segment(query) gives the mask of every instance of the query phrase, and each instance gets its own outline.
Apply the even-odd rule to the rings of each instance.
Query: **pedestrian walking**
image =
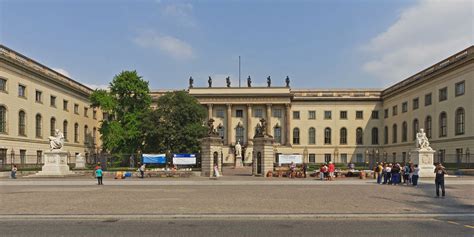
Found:
[[[144,179],[142,178],[144,178],[144,174],[146,169],[146,164],[142,164],[139,168],[138,171],[139,169],[140,174],[140,178]]]
[[[103,172],[100,166],[99,168],[95,170],[95,174],[98,181],[98,185],[103,185]]]
[[[213,167],[214,171],[214,174],[213,174],[216,179],[220,176],[217,162],[215,165],[214,163],[214,169]]]
[[[329,180],[333,180],[335,175],[334,176],[335,169],[335,165],[331,162],[333,161],[330,161],[328,167],[329,176]]]
[[[16,165],[13,165],[11,171],[11,177],[12,179],[16,179],[17,167]]]
[[[307,164],[305,163],[303,163],[302,166],[303,177],[306,178],[307,176]]]
[[[434,172],[436,175],[435,179],[436,189],[436,196],[438,197],[440,196],[439,191],[440,187],[442,191],[442,196],[444,199],[445,195],[445,188],[444,177],[447,173],[445,169],[445,167],[443,167],[441,163],[438,163],[434,171]]]
[[[415,164],[414,167],[414,169],[412,177],[412,185],[415,187],[417,187],[418,183],[419,175],[420,167],[419,169],[418,164]]]
[[[377,183],[380,184],[381,184],[382,180],[383,168],[381,163],[378,163],[375,169],[375,174],[377,177]]]

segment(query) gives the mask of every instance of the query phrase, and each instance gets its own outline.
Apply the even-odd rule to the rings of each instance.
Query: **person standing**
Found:
[[[12,179],[16,179],[17,168],[16,165],[13,165],[11,171],[11,177]]]
[[[329,176],[329,180],[333,180],[334,176],[335,169],[335,165],[331,162],[333,161],[330,161],[328,166]]]
[[[434,172],[436,175],[435,179],[436,189],[436,194],[438,198],[440,196],[439,191],[440,187],[442,191],[442,196],[444,199],[445,195],[445,190],[444,175],[448,173],[446,172],[445,168],[442,165],[441,163],[438,163],[434,171]]]
[[[303,177],[306,178],[307,176],[307,164],[305,163],[303,163],[302,166]]]
[[[417,187],[419,175],[420,167],[419,169],[418,164],[415,164],[414,167],[414,169],[412,177],[412,185],[416,187]]]
[[[98,181],[98,185],[103,185],[103,181],[102,183],[103,177],[103,172],[100,166],[99,168],[95,170],[96,177]]]
[[[145,171],[146,167],[146,164],[142,164],[139,169],[140,174],[140,178],[142,178],[143,180]]]
[[[377,183],[380,184],[382,183],[382,177],[383,169],[385,168],[383,168],[381,163],[378,163],[376,169],[375,168],[375,173],[377,177]]]

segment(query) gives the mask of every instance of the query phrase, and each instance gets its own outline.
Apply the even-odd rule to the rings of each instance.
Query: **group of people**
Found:
[[[319,171],[319,174],[320,180],[334,180],[335,176],[335,165],[331,162],[330,161],[327,165],[326,163],[321,164]]]
[[[391,163],[386,163],[380,162],[382,163],[377,163],[374,169],[375,177],[378,184],[385,184],[398,185],[403,182],[403,184],[417,186],[418,184],[419,173],[420,169],[417,164],[410,163],[406,163],[401,165],[398,163],[393,164]]]

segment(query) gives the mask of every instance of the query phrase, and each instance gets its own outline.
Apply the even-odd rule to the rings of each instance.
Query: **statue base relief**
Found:
[[[410,154],[413,164],[418,164],[419,169],[420,167],[419,176],[421,178],[432,177],[436,177],[434,172],[435,166],[433,165],[434,159],[434,155],[435,151],[434,150],[420,149],[419,148],[412,150]]]
[[[82,156],[76,156],[75,166],[74,169],[85,169],[85,158]]]
[[[41,171],[37,173],[36,172],[36,176],[60,177],[61,177],[69,175],[74,175],[75,173],[71,171],[67,163],[68,152],[60,151],[46,151],[48,152],[44,152],[43,159],[44,160],[44,164]]]
[[[236,157],[235,160],[235,167],[233,168],[241,168],[243,167],[242,158],[243,157]]]

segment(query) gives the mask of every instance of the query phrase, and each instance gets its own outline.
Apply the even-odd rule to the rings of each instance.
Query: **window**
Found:
[[[224,110],[222,109],[217,109],[216,112],[216,117],[220,118],[224,118]]]
[[[347,153],[341,153],[340,156],[342,164],[343,163],[348,163],[347,160]]]
[[[403,113],[407,112],[408,108],[408,102],[403,102],[402,105],[402,113]]]
[[[371,118],[374,119],[379,119],[379,111],[378,110],[374,110],[373,112],[372,110]]]
[[[88,143],[89,141],[89,140],[88,137],[89,139],[88,132],[88,127],[86,124],[84,127],[84,143]]]
[[[236,110],[236,117],[243,117],[243,110]]]
[[[50,106],[55,107],[56,107],[56,97],[54,96],[50,96]]]
[[[26,150],[20,150],[20,162],[21,164],[25,164],[26,162]]]
[[[425,106],[428,106],[432,104],[432,94],[430,93],[428,94],[426,94],[425,97]]]
[[[0,105],[0,133],[6,133],[6,109],[5,107]]]
[[[327,163],[331,162],[331,154],[330,153],[326,153],[325,155],[324,153],[325,163]]]
[[[384,128],[384,144],[388,144],[388,128],[386,125]]]
[[[18,95],[19,97],[23,97],[26,98],[26,86],[19,84],[18,89]]]
[[[88,108],[84,107],[84,117],[88,117]]]
[[[325,127],[324,134],[324,140],[325,142],[323,143],[327,144],[331,144],[331,128],[327,127],[326,129]]]
[[[432,120],[431,116],[427,116],[425,120],[425,131],[427,138],[431,138],[432,136]]]
[[[7,83],[6,79],[0,78],[0,91],[5,92],[7,91]]]
[[[300,144],[300,133],[299,128],[294,128],[293,131],[293,144]]]
[[[406,152],[402,152],[402,162],[405,163],[406,162],[406,158],[407,154]]]
[[[363,119],[363,111],[356,111],[356,119]]]
[[[108,121],[109,119],[109,114],[107,112],[103,112],[103,121]]]
[[[219,138],[220,136],[222,140],[223,138],[224,140],[225,134],[224,126],[220,125],[217,127],[217,131],[219,135]]]
[[[245,143],[244,140],[244,127],[240,125],[236,127],[236,142],[239,141],[241,145]]]
[[[97,144],[96,143],[96,133],[97,131],[96,127],[93,127],[92,138],[93,145]]]
[[[445,157],[446,151],[444,149],[440,149],[438,152],[439,157],[438,158],[438,162],[444,163],[445,161]]]
[[[460,135],[464,134],[465,129],[465,112],[463,108],[459,108],[456,110],[455,117],[455,135]]]
[[[300,119],[300,112],[298,111],[293,111],[293,119],[297,119],[295,120]]]
[[[255,109],[254,113],[254,117],[261,118],[263,117],[263,109],[259,108]]]
[[[79,105],[78,104],[74,104],[74,112],[75,114],[79,114],[79,111],[78,113],[79,109]]]
[[[63,125],[63,132],[64,140],[67,141],[68,141],[68,124],[67,120],[64,120]]]
[[[39,103],[42,103],[42,92],[37,90],[35,92],[35,101]]]
[[[393,152],[392,155],[392,162],[395,163],[396,163],[396,152]]]
[[[312,163],[316,163],[316,155],[314,153],[310,153],[309,156],[309,162]]]
[[[331,111],[325,111],[324,114],[324,119],[331,119],[332,117],[332,115]]]
[[[407,142],[407,136],[408,130],[407,123],[405,120],[402,124],[402,142]]]
[[[392,107],[392,116],[396,116],[398,113],[398,106],[396,105]]]
[[[79,135],[78,131],[79,127],[78,123],[75,123],[74,128],[74,142],[77,143],[79,142]]]
[[[455,96],[460,96],[464,94],[465,92],[465,82],[463,81],[461,82],[459,82],[455,84]]]
[[[282,117],[282,109],[273,109],[273,117],[280,118]]]
[[[440,102],[446,100],[447,100],[447,87],[443,87],[445,88],[439,89],[439,100]]]
[[[315,128],[311,127],[311,129],[310,127],[308,133],[309,137],[309,144],[316,144],[316,132]]]
[[[419,124],[418,119],[414,119],[413,122],[413,140],[416,140],[416,135],[419,130]]]
[[[340,111],[340,119],[347,119],[347,111]]]
[[[343,145],[347,144],[347,129],[345,128],[341,128],[340,131],[340,144]]]
[[[97,112],[94,108],[93,113],[93,119],[95,119],[96,121],[97,117]]]
[[[418,98],[414,98],[413,101],[413,110],[415,110],[419,108],[419,98],[417,97]]]
[[[359,163],[363,163],[364,162],[363,155],[362,153],[357,153],[356,156],[356,162]]]
[[[43,163],[42,160],[42,156],[43,152],[41,150],[37,150],[37,164],[39,164]]]
[[[56,122],[56,120],[53,116],[50,121],[50,136],[55,136]]]
[[[372,145],[377,145],[379,144],[378,133],[378,129],[379,128],[376,127],[372,128]]]
[[[314,111],[309,111],[308,114],[308,119],[311,120],[315,120],[316,118],[316,112]]]
[[[276,143],[280,143],[280,145],[282,140],[281,133],[281,127],[274,127],[274,138]]]
[[[360,127],[356,129],[356,144],[358,145],[362,145],[363,143],[363,132],[362,127],[361,129]]]
[[[26,136],[26,115],[24,111],[20,111],[19,114],[19,135],[24,136]]]
[[[35,125],[36,136],[37,138],[41,138],[42,136],[42,116],[39,114],[37,114],[35,119],[35,123],[36,127]]]
[[[0,148],[0,165],[4,166],[6,164],[7,158],[7,150],[8,149]]]
[[[68,101],[67,100],[63,100],[63,109],[64,111],[68,111]]]
[[[392,135],[392,143],[397,143],[397,124],[393,124]]]
[[[384,118],[388,118],[389,113],[388,109],[384,109]]]
[[[447,116],[446,112],[442,112],[440,115],[439,124],[440,129],[439,130],[439,137],[446,137],[447,135]]]

